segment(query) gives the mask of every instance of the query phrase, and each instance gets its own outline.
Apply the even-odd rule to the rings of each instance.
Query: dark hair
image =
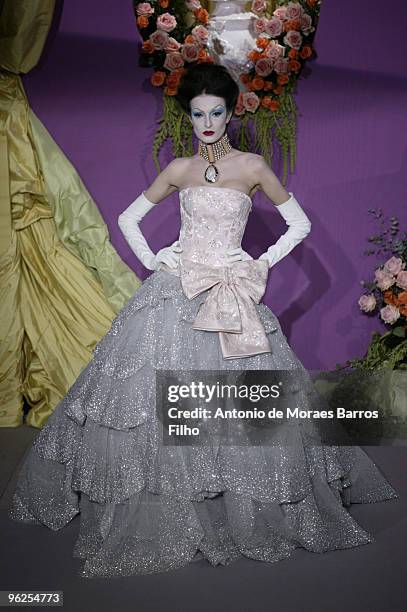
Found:
[[[183,76],[180,83],[176,97],[182,108],[189,116],[190,112],[190,101],[195,97],[204,93],[210,95],[224,98],[228,112],[234,109],[239,93],[239,87],[233,78],[223,65],[205,62],[193,64]]]

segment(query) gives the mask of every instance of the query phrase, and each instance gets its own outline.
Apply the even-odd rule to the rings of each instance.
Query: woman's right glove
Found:
[[[118,224],[126,240],[133,251],[146,268],[150,270],[157,270],[161,262],[167,264],[169,268],[177,268],[179,258],[179,254],[182,250],[177,239],[172,245],[160,249],[155,255],[151,250],[146,241],[140,229],[139,224],[142,219],[156,204],[147,199],[143,191],[138,198],[129,205],[118,217]]]
[[[277,242],[269,247],[267,251],[260,256],[259,259],[267,259],[270,268],[284,257],[298,244],[308,235],[311,229],[311,222],[299,204],[292,192],[289,193],[291,197],[285,202],[275,207],[285,220],[289,228],[277,241]]]

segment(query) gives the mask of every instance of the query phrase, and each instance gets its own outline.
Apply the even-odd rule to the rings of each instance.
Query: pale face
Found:
[[[226,104],[224,98],[208,94],[200,94],[192,99],[190,103],[191,112],[190,113],[190,118],[196,137],[207,144],[212,144],[221,138],[225,132],[227,124],[231,117],[232,111],[227,112]]]

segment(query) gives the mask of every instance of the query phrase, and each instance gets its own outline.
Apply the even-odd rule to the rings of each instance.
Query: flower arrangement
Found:
[[[247,4],[256,16],[254,27],[256,34],[256,47],[247,53],[252,69],[241,75],[241,90],[235,111],[235,118],[239,123],[237,138],[241,150],[258,150],[271,163],[274,136],[280,146],[284,164],[283,183],[287,182],[288,156],[290,156],[290,171],[294,171],[296,152],[295,144],[297,111],[292,93],[306,62],[316,55],[312,45],[320,10],[320,0],[253,0]],[[137,26],[143,39],[139,64],[153,68],[151,79],[152,85],[163,89],[163,114],[153,142],[153,157],[158,170],[160,169],[158,157],[160,148],[167,139],[172,139],[174,156],[192,155],[192,129],[174,98],[181,78],[193,63],[210,62],[215,61],[207,46],[209,34],[208,27],[210,15],[202,0],[150,0],[150,2],[134,2]],[[249,122],[253,122],[254,142],[250,138]]]
[[[285,185],[288,171],[288,156],[290,156],[290,172],[294,171],[296,152],[296,124],[297,110],[292,93],[307,61],[316,56],[312,43],[320,11],[320,2],[316,0],[308,0],[304,2],[280,2],[278,6],[265,0],[252,0],[251,11],[257,15],[254,25],[257,35],[256,48],[248,53],[248,57],[253,63],[253,68],[249,73],[241,75],[241,80],[248,91],[240,93],[235,112],[242,120],[239,132],[239,144],[244,151],[251,147],[247,142],[248,126],[251,112],[255,136],[254,149],[259,150],[270,163],[273,150],[273,136],[274,134],[281,149],[284,165],[282,181]]]
[[[377,234],[370,237],[368,241],[377,246],[364,252],[368,255],[386,256],[386,261],[374,269],[374,279],[369,282],[360,281],[366,291],[358,300],[358,304],[361,311],[370,316],[378,316],[387,329],[385,333],[374,332],[365,358],[350,360],[346,364],[365,369],[378,369],[382,367],[394,369],[407,369],[407,232],[399,238],[399,222],[397,217],[393,216],[388,219],[384,216],[382,209],[370,209],[369,211],[381,223],[381,231]]]
[[[304,64],[314,53],[312,45],[308,38],[315,30],[316,15],[312,18],[309,9],[319,7],[319,2],[311,0],[304,5],[299,2],[289,2],[271,11],[268,0],[252,0],[251,9],[257,16],[254,27],[258,35],[256,42],[256,48],[248,53],[248,58],[254,62],[252,71],[241,76],[241,80],[249,91],[240,94],[235,114],[242,115],[247,112],[254,113],[261,105],[273,112],[277,111],[280,105],[279,98],[289,82],[296,79]]]

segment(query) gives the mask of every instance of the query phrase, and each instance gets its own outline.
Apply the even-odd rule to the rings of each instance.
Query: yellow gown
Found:
[[[39,14],[40,24],[36,23],[34,8],[25,6],[21,16],[22,4],[7,2],[1,16],[0,30],[12,32],[0,45],[1,59],[0,70],[0,427],[16,427],[22,425],[24,399],[30,407],[26,419],[27,424],[41,428],[90,359],[94,347],[109,329],[112,319],[141,284],[136,275],[122,262],[110,242],[107,228],[96,206],[77,173],[30,107],[18,72],[27,70],[37,62],[43,44],[33,45],[29,34],[42,35],[44,41],[48,30],[44,21],[44,13]],[[53,11],[48,14],[48,28]]]

